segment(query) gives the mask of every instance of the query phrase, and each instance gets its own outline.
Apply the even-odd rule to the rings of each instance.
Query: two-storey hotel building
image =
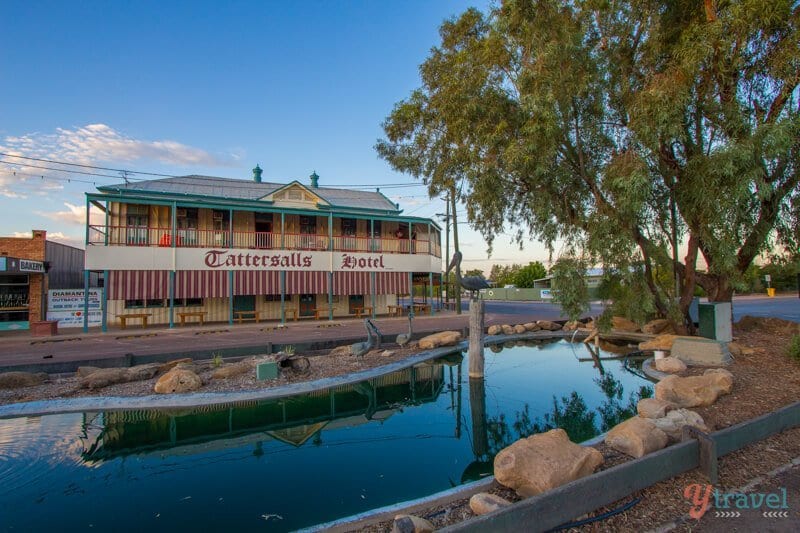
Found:
[[[414,279],[426,279],[430,291],[442,271],[440,227],[430,219],[403,216],[400,208],[380,192],[321,187],[315,172],[307,185],[296,181],[286,184],[262,182],[262,169],[255,167],[252,181],[195,175],[134,182],[98,187],[98,192],[87,194],[85,278],[92,272],[103,272],[103,328],[117,317],[139,314],[149,317],[149,323],[174,325],[179,318],[202,316],[206,321],[232,321],[243,317],[285,321],[305,317],[331,320],[340,316],[384,314],[397,305],[397,295],[409,294]]]

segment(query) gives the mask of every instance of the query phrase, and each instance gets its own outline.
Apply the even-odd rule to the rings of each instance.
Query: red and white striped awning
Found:
[[[229,290],[228,281],[229,273],[226,271],[177,271],[175,278],[175,298],[225,298],[229,297]]]
[[[328,294],[328,273],[321,271],[286,271],[286,294]]]
[[[168,297],[168,272],[164,271],[109,271],[109,278],[106,283],[108,292],[108,299],[113,300],[163,299]]]
[[[378,272],[376,275],[376,281],[375,294],[409,294],[409,274],[406,272]]]
[[[334,282],[333,295],[359,295],[370,294],[370,272],[334,272]]]
[[[280,294],[280,272],[276,271],[237,271],[234,275],[234,295],[271,295]]]

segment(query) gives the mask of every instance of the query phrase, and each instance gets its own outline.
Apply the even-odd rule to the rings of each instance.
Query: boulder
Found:
[[[101,368],[89,366],[79,366],[75,372],[76,377],[82,378],[87,376],[95,372]]]
[[[677,408],[676,404],[655,398],[644,398],[639,401],[637,405],[637,412],[640,417],[654,419],[665,417],[668,412]]]
[[[733,357],[738,357],[743,355],[743,347],[739,344],[736,342],[729,342],[728,345],[728,349],[730,353]]]
[[[626,318],[618,316],[614,316],[612,319],[612,329],[619,331],[632,332],[636,332],[640,330],[639,325],[632,321]]]
[[[699,376],[680,377],[673,375],[664,378],[655,385],[655,398],[674,403],[681,408],[713,405],[719,396],[730,393],[733,382],[732,373],[722,370],[728,374],[708,370],[706,374]]]
[[[13,389],[40,385],[49,379],[48,373],[36,373],[14,371],[8,372],[0,373],[0,389]]]
[[[682,428],[686,425],[694,427],[699,430],[707,433],[709,430],[701,416],[695,412],[687,409],[677,409],[669,412],[664,417],[653,419],[654,424],[669,437],[672,441],[680,441],[682,438]]]
[[[224,365],[214,370],[211,376],[212,379],[227,379],[254,371],[254,360],[245,360],[234,363]]]
[[[583,327],[583,324],[579,321],[575,320],[573,321],[569,321],[564,324],[562,328],[565,331],[573,331],[575,330]]]
[[[202,381],[195,373],[189,370],[178,368],[174,368],[159,378],[154,387],[154,391],[160,394],[183,393],[193,391],[199,389],[202,385]]]
[[[435,530],[434,526],[428,521],[418,516],[402,514],[395,516],[392,529],[392,533],[430,533]]]
[[[339,346],[331,350],[328,355],[336,357],[339,356],[347,356],[351,355],[351,347],[348,345],[342,345],[344,346]]]
[[[720,342],[715,340],[698,337],[682,337],[676,339],[673,343],[671,351],[671,355],[693,365],[721,365],[728,364],[732,361],[731,356],[726,343]]]
[[[525,329],[530,332],[537,331],[541,329],[539,325],[534,322],[529,322],[524,324]]]
[[[665,357],[660,359],[655,359],[655,369],[661,372],[672,373],[677,373],[684,372],[687,368],[686,364],[681,360],[675,357]]]
[[[158,373],[160,365],[156,363],[137,365],[126,369],[126,381],[140,381],[150,379],[154,377]]]
[[[510,335],[514,334],[514,330],[513,326],[509,325],[502,325],[501,327],[502,333],[506,335]]]
[[[527,330],[524,325],[515,325],[514,328],[514,333],[517,334],[523,334],[527,332]]]
[[[474,495],[470,498],[469,503],[470,508],[474,514],[480,516],[511,505],[511,502],[501,497],[494,494],[482,492]]]
[[[437,333],[425,337],[419,340],[418,343],[419,348],[424,350],[431,349],[441,346],[449,346],[457,344],[461,340],[462,336],[460,332],[456,331],[445,331]]]
[[[657,427],[652,419],[639,417],[633,417],[612,428],[605,437],[605,443],[612,448],[633,457],[638,458],[663,448],[668,444],[668,435]]]
[[[691,339],[696,337],[684,337],[672,334],[664,334],[658,336],[651,340],[639,343],[638,348],[643,351],[653,351],[658,350],[667,351],[671,351],[674,341],[679,338],[686,338]]]
[[[713,369],[708,369],[704,372],[703,376],[712,380],[716,386],[720,387],[724,394],[730,393],[733,387],[734,377],[730,371],[720,368],[715,368]]]
[[[603,462],[603,456],[597,449],[585,447],[572,443],[564,430],[555,429],[545,433],[537,434],[521,439],[499,452],[494,458],[494,472],[496,480],[503,485],[511,488],[524,497],[533,496],[590,474]]]
[[[487,334],[490,335],[497,335],[501,333],[503,328],[499,325],[493,325],[488,327]]]
[[[537,325],[543,330],[555,331],[563,329],[561,328],[563,327],[559,324],[551,321],[543,320],[538,320]]]
[[[654,335],[665,334],[674,334],[675,332],[669,320],[665,319],[655,319],[645,324],[641,329],[643,333]]]
[[[171,360],[165,363],[161,364],[158,368],[158,373],[163,373],[167,372],[173,368],[180,364],[192,364],[194,359],[188,358],[182,358],[180,359]]]
[[[109,368],[97,369],[89,373],[80,380],[79,385],[82,388],[97,389],[120,383],[145,380],[153,378],[158,371],[159,364],[153,363],[151,364],[139,365],[127,368]]]

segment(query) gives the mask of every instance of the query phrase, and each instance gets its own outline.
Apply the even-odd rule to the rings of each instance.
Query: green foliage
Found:
[[[397,104],[383,125],[386,138],[377,142],[377,153],[397,170],[423,179],[433,197],[457,184],[470,222],[490,243],[511,226],[520,245],[534,237],[551,248],[562,242],[589,258],[593,264],[616,265],[635,255],[649,266],[646,288],[660,314],[668,314],[672,267],[671,233],[675,227],[688,251],[678,265],[683,296],[690,296],[698,283],[712,300],[726,300],[754,259],[777,244],[789,250],[800,250],[800,177],[797,170],[800,153],[800,108],[796,105],[800,64],[800,21],[795,0],[710,2],[676,1],[519,0],[503,2],[486,14],[472,8],[440,26],[441,42],[420,67],[421,86]],[[708,266],[707,272],[696,270],[700,255]],[[669,207],[673,198],[677,209],[674,221]]]
[[[465,272],[464,276],[478,276],[483,277],[483,271],[480,269],[470,269]]]
[[[560,304],[562,311],[571,320],[576,320],[590,310],[588,288],[585,280],[586,264],[581,260],[570,256],[566,256],[558,259],[551,269],[554,301]]]
[[[294,355],[296,350],[294,345],[288,345],[284,347],[282,351],[288,355],[290,356]]]
[[[537,262],[531,262],[526,266],[520,268],[513,277],[513,284],[520,288],[533,288],[535,280],[543,278],[548,274],[544,266],[541,262],[535,261]]]
[[[644,275],[640,268],[627,268],[623,270],[604,270],[604,276],[599,291],[603,298],[612,302],[606,307],[604,314],[612,316],[623,316],[639,324],[643,324],[652,316],[655,311],[652,294],[646,284]]]
[[[793,359],[798,362],[800,362],[800,335],[793,335],[791,340],[787,349],[787,354]]]
[[[212,361],[211,359],[212,366],[216,368],[222,366],[223,362],[223,358],[220,354],[216,352],[212,354]]]

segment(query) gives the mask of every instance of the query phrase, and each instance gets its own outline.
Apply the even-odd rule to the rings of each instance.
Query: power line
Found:
[[[141,178],[134,178],[130,176],[131,174],[157,177],[172,178],[179,178],[190,177],[186,175],[176,175],[99,166],[74,163],[49,159],[18,155],[0,152],[0,156],[54,164],[59,165],[106,171],[117,172],[122,175],[112,175],[84,172],[68,169],[62,169],[40,166],[29,164],[24,164],[28,167],[63,172],[71,172],[116,179],[121,179],[127,181],[148,181]],[[426,186],[422,183],[412,182],[406,182],[404,183],[397,183],[381,184],[377,186],[380,188],[396,188]],[[371,189],[376,187],[375,185],[353,184],[338,184],[329,188],[341,188],[346,187]],[[217,180],[218,178],[207,176],[191,175],[192,179],[197,180]],[[24,165],[12,161],[0,161],[1,162],[12,165]],[[231,178],[221,178],[231,180]]]

